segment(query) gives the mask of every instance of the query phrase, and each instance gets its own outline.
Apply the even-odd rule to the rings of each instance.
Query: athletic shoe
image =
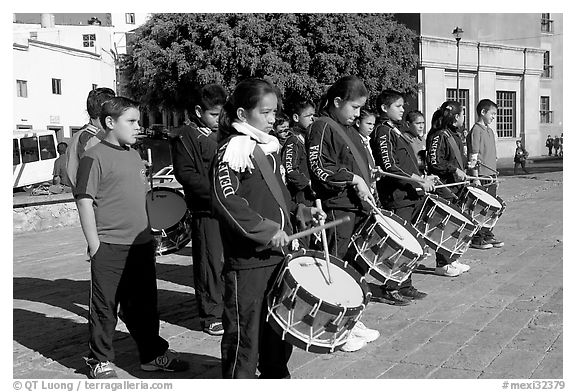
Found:
[[[436,266],[434,274],[441,276],[454,277],[459,276],[461,272],[459,268],[456,267],[451,264],[448,264],[442,267],[437,267]]]
[[[461,273],[466,272],[470,270],[470,266],[466,264],[461,263],[458,261],[454,261],[450,264],[455,267],[459,269]]]
[[[493,248],[493,245],[485,240],[481,240],[476,242],[474,241],[471,242],[470,247],[477,249],[481,249],[484,250]]]
[[[415,287],[411,286],[409,287],[401,288],[398,290],[400,294],[404,297],[410,298],[413,300],[417,300],[425,298],[428,294],[420,291],[415,288]]]
[[[368,343],[376,340],[380,335],[379,331],[375,329],[370,329],[365,326],[361,321],[357,321],[353,328],[352,327],[351,335],[362,338]]]
[[[411,304],[411,299],[403,296],[399,294],[397,290],[390,291],[385,289],[382,296],[372,296],[371,301],[385,303],[390,305],[399,306],[405,306]]]
[[[359,350],[366,346],[367,344],[366,340],[358,336],[354,336],[351,332],[346,342],[340,349],[341,350],[347,352],[354,352]]]
[[[101,362],[94,359],[88,359],[86,362],[90,369],[89,373],[89,377],[93,379],[103,379],[118,378],[117,373],[108,361],[104,362]]]
[[[213,322],[203,328],[203,331],[208,334],[216,336],[222,335],[224,334],[224,330],[222,322],[218,321],[217,322]]]
[[[141,365],[141,369],[145,371],[155,371],[176,372],[188,370],[189,366],[188,362],[181,360],[177,358],[178,355],[173,351],[168,349],[165,353],[157,357],[153,360],[147,363]]]
[[[491,238],[486,240],[486,242],[496,248],[500,248],[504,246],[504,242],[498,240],[494,237]]]

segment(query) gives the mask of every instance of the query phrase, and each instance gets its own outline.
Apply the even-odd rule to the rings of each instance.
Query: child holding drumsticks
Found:
[[[291,202],[290,195],[281,178],[279,150],[280,142],[268,133],[273,129],[278,102],[276,91],[273,85],[262,79],[252,78],[240,82],[223,107],[219,122],[220,141],[216,159],[211,171],[213,205],[220,222],[220,228],[224,249],[224,306],[223,319],[224,333],[221,344],[222,358],[222,372],[224,378],[254,378],[258,368],[261,378],[290,378],[287,365],[293,347],[281,339],[265,321],[266,311],[266,296],[280,272],[289,242],[288,236],[293,233],[290,216],[295,213],[300,222],[311,222],[313,216],[321,218],[326,215],[320,210]],[[270,245],[266,249],[260,250],[261,245]]]

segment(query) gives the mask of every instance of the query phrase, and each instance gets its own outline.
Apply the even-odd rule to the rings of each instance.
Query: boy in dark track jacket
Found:
[[[404,100],[401,93],[393,90],[384,90],[377,99],[378,110],[383,120],[372,135],[371,143],[376,165],[385,172],[419,180],[423,184],[419,185],[413,181],[407,181],[385,176],[377,182],[378,195],[383,207],[411,223],[415,212],[421,204],[424,195],[422,191],[416,191],[418,187],[428,191],[433,190],[433,180],[422,178],[417,159],[409,138],[401,132],[393,121],[401,122],[404,111]],[[419,291],[412,286],[411,274],[405,281],[400,284],[390,281],[383,285],[382,301],[394,305],[405,305],[412,299],[423,299],[427,294]]]
[[[199,309],[199,313],[204,332],[213,335],[223,335],[222,321],[223,282],[221,275],[223,264],[223,253],[218,222],[211,212],[211,204],[209,171],[217,149],[216,131],[218,127],[218,117],[226,98],[226,93],[221,86],[213,84],[204,86],[196,92],[188,111],[190,123],[177,130],[176,135],[171,141],[171,152],[175,177],[183,186],[188,209],[192,214],[192,248],[194,283],[195,293]]]

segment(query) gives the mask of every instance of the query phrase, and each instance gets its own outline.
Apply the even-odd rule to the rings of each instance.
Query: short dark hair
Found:
[[[196,105],[200,106],[203,111],[211,109],[218,105],[222,106],[226,103],[227,94],[225,90],[221,85],[217,84],[208,84],[196,90],[193,94],[192,101],[191,100],[193,112]]]
[[[404,99],[404,95],[400,92],[395,90],[389,89],[384,89],[378,96],[376,102],[377,109],[378,113],[383,114],[382,105],[389,106],[400,98]]]
[[[104,129],[108,130],[109,128],[106,126],[105,119],[109,116],[116,120],[127,110],[131,108],[139,109],[139,103],[131,99],[125,97],[117,96],[109,99],[102,104],[101,111],[99,119]]]
[[[116,95],[112,89],[105,87],[100,87],[90,91],[87,98],[87,111],[91,119],[99,119],[101,111],[101,107],[103,103]]]
[[[409,112],[408,112],[406,116],[406,121],[410,123],[413,123],[417,118],[422,117],[424,118],[424,116],[422,112],[418,110],[413,110]]]
[[[309,107],[316,109],[315,104],[311,101],[307,99],[287,99],[285,112],[290,116],[296,114],[301,115],[304,110]]]
[[[277,113],[275,118],[276,118],[274,125],[274,128],[281,124],[285,122],[288,122],[289,124],[290,120],[289,118],[286,114],[282,113]]]
[[[66,149],[68,146],[69,145],[65,142],[59,142],[57,145],[57,151],[59,150],[61,146],[65,147]]]
[[[478,102],[478,103],[476,107],[476,112],[478,116],[480,116],[483,110],[489,110],[493,107],[497,109],[498,105],[489,99],[483,99]]]

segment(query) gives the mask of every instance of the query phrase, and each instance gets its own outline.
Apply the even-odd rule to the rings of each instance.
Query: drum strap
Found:
[[[331,118],[327,116],[323,116],[319,119],[326,121],[338,134],[344,141],[349,148],[360,170],[362,176],[365,181],[367,185],[371,184],[371,176],[365,161],[353,142],[348,136],[339,124]]]
[[[254,159],[267,185],[273,196],[284,213],[286,217],[286,226],[291,227],[290,217],[284,195],[277,179],[262,149],[257,144],[254,150]]]
[[[451,134],[446,130],[444,130],[444,132],[448,139],[448,142],[455,155],[459,165],[463,171],[464,167],[462,159],[462,155],[459,148],[456,143],[456,142]]]

